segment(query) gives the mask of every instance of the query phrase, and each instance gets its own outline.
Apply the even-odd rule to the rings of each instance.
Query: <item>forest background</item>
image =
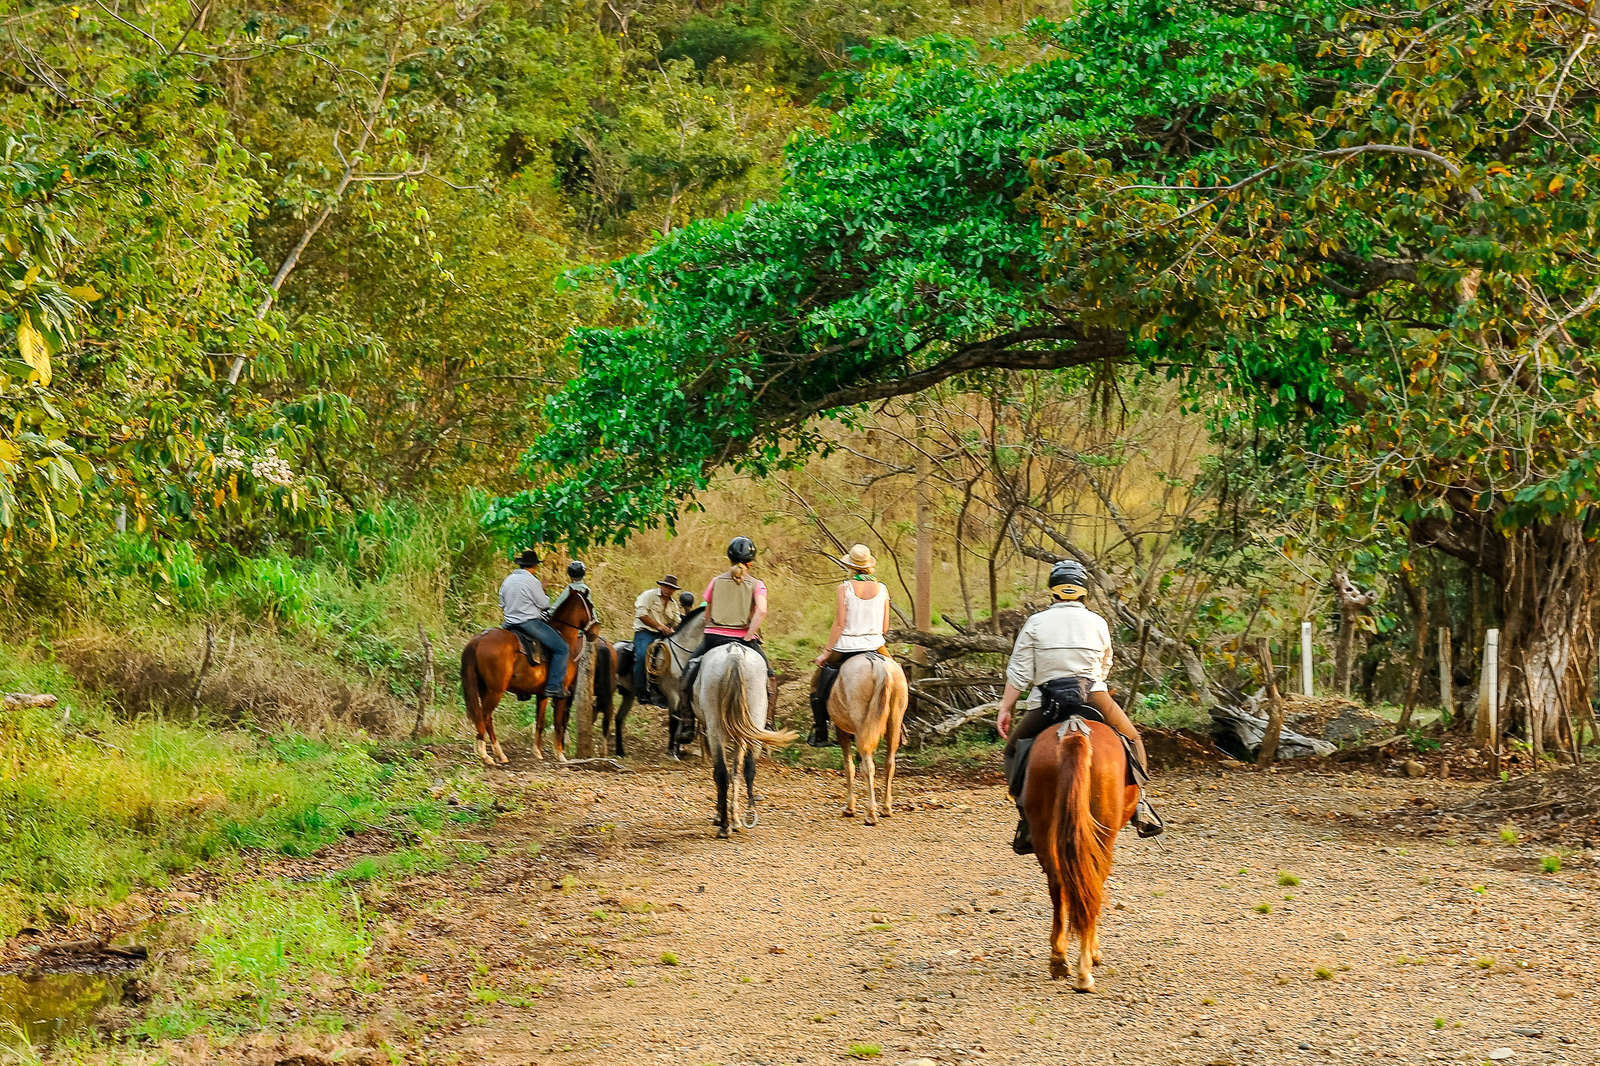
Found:
[[[1179,722],[1261,682],[1254,644],[1266,637],[1281,667],[1308,619],[1320,644],[1318,685],[1411,709],[1439,702],[1432,657],[1447,633],[1462,705],[1414,723],[1467,720],[1484,630],[1505,627],[1504,705],[1557,736],[1593,699],[1595,381],[1588,352],[1595,288],[1596,108],[1591,15],[1559,5],[1458,3],[1372,12],[1344,5],[1117,5],[803,2],[703,3],[31,3],[0,5],[0,509],[5,689],[61,693],[71,710],[15,710],[1,724],[0,932],[75,913],[235,846],[314,847],[385,803],[426,803],[427,783],[393,770],[376,741],[411,733],[426,647],[440,676],[423,731],[465,737],[451,666],[459,643],[496,618],[494,594],[512,549],[538,540],[551,587],[582,557],[611,637],[627,635],[633,597],[667,570],[698,591],[735,533],[756,539],[775,607],[768,637],[789,672],[800,672],[826,632],[836,556],[854,540],[870,544],[911,628],[994,654],[1058,556],[1093,563],[1096,605],[1118,624],[1125,687],[1141,633],[1149,643],[1139,716]]]

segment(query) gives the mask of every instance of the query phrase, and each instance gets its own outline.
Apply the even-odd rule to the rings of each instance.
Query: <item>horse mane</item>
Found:
[[[674,636],[681,632],[700,616],[706,612],[708,608],[708,604],[701,604],[692,610],[687,612],[674,631]]]

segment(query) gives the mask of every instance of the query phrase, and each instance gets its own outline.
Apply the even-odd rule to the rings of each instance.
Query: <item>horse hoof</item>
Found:
[[[1073,991],[1076,993],[1092,993],[1095,988],[1095,983],[1091,977],[1074,982]]]
[[[856,815],[856,811],[852,808],[848,808],[841,809],[841,816],[847,818],[854,818]]]
[[[1052,959],[1050,962],[1050,976],[1052,980],[1057,980],[1072,977],[1071,967],[1065,959]]]
[[[719,827],[717,834],[717,839],[729,839],[731,835],[730,829],[726,827]]]

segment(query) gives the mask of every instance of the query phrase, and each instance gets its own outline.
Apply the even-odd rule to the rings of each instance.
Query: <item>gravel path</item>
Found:
[[[1542,873],[1537,852],[1492,841],[1376,834],[1337,816],[1459,798],[1462,786],[1355,775],[1262,775],[1244,770],[1165,777],[1159,795],[1171,829],[1159,843],[1121,837],[1103,926],[1099,992],[1085,997],[1047,979],[1049,912],[1037,863],[1009,852],[1012,812],[1001,786],[903,775],[896,816],[875,828],[837,816],[843,789],[838,775],[762,765],[761,825],[729,843],[712,838],[710,774],[695,762],[614,776],[535,769],[506,773],[504,788],[540,798],[543,833],[560,824],[544,858],[528,860],[535,811],[496,827],[494,855],[471,885],[422,880],[414,888],[405,950],[439,974],[426,996],[465,1006],[462,1021],[427,1038],[427,1060],[484,1063],[831,1063],[863,1058],[889,1063],[1313,1063],[1331,1061],[1600,1063],[1600,886],[1591,857],[1570,856],[1562,872]],[[430,906],[430,883],[450,900]]]

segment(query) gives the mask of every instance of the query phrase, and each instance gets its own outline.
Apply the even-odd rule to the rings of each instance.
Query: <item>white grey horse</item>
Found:
[[[767,666],[759,652],[738,644],[724,644],[709,651],[703,656],[693,695],[694,707],[703,721],[718,794],[717,807],[718,838],[728,838],[733,831],[754,826],[754,782],[757,756],[762,745],[785,746],[797,739],[795,731],[767,731],[768,703]],[[738,790],[731,777],[742,767],[751,819],[746,823],[739,807]]]
[[[689,613],[670,637],[651,645],[649,670],[651,677],[660,689],[668,707],[668,756],[676,761],[682,757],[682,747],[693,738],[695,717],[682,694],[682,678],[690,657],[702,641],[707,623],[707,609],[702,606]]]

